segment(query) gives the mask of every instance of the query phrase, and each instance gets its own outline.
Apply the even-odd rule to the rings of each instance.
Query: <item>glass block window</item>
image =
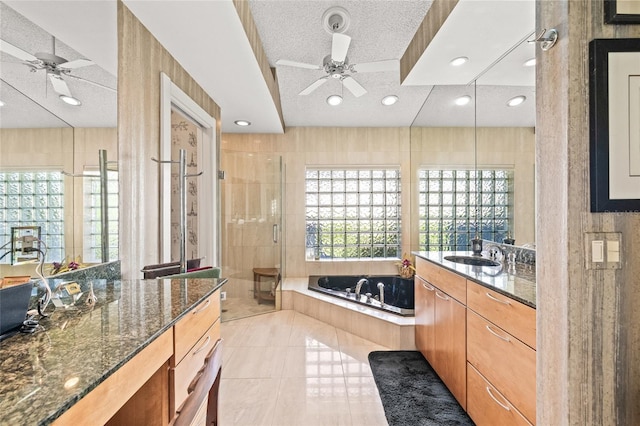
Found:
[[[399,258],[401,254],[401,220],[400,175],[399,169],[330,168],[332,169],[307,169],[305,182],[306,194],[306,259],[352,259]]]
[[[64,243],[64,187],[63,176],[60,171],[8,171],[0,172],[0,246],[11,241],[11,227],[30,226],[41,226],[41,238],[47,246],[46,262],[60,261],[65,258]],[[10,263],[11,256],[7,255],[2,259],[2,263]],[[0,251],[0,256],[5,254],[5,249],[10,251],[10,244]]]
[[[84,210],[83,261],[93,263],[101,262],[102,258],[101,235],[102,235],[101,212],[101,197],[99,172],[95,170],[87,170],[83,173],[86,175],[96,174],[95,178],[84,178]],[[108,213],[108,238],[109,260],[113,260],[118,259],[118,235],[119,229],[118,210],[118,194],[119,190],[118,181],[118,173],[115,171],[107,171]]]
[[[513,206],[513,170],[436,170],[419,169],[419,245],[421,250],[434,251],[466,251],[471,249],[471,240],[476,236],[476,227],[481,238],[496,241],[500,241],[508,235],[510,229]]]

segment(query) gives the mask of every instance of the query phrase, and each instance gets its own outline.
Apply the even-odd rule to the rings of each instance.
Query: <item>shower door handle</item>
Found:
[[[278,226],[279,225],[275,224],[273,226],[273,243],[277,243],[278,241]]]

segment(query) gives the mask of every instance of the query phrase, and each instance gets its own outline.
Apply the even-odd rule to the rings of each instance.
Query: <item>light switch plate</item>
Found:
[[[620,269],[622,256],[621,250],[622,246],[621,237],[621,233],[617,232],[590,232],[585,234],[584,244],[585,250],[585,263],[586,269],[605,270]]]

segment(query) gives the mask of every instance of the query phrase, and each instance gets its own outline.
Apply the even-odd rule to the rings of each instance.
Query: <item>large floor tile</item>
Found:
[[[342,378],[344,375],[340,351],[326,346],[319,346],[316,345],[308,347],[288,347],[284,364],[283,377],[337,377]]]
[[[224,426],[236,425],[241,426],[271,426],[273,422],[280,379],[222,379],[220,384],[219,417],[219,425]]]
[[[238,347],[234,349],[233,356],[222,369],[222,378],[272,378],[281,377],[283,371],[286,352],[286,347]]]

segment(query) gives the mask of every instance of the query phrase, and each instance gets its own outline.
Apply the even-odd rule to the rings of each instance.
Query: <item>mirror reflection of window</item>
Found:
[[[64,220],[64,177],[60,171],[52,170],[32,170],[28,171],[0,171],[0,243],[11,242],[11,228],[30,226],[41,226],[41,238],[46,246],[46,253],[45,262],[59,262],[65,259],[64,238],[65,225]],[[6,256],[1,262],[10,263],[10,256]]]
[[[95,169],[89,169],[84,172],[85,175],[95,175],[95,178],[83,178],[84,205],[83,242],[83,261],[86,263],[100,263],[102,258],[102,253],[101,240],[102,236],[101,213],[101,195],[99,171]],[[118,259],[118,173],[115,171],[107,171],[107,177],[108,199],[108,259]]]

